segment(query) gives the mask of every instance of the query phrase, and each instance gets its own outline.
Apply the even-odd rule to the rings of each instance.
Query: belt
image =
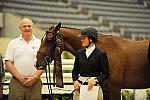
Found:
[[[84,84],[82,81],[78,80],[79,83],[83,85],[88,85],[88,82],[84,82]],[[98,84],[93,85],[96,86],[98,86]]]
[[[81,85],[83,82],[79,80],[78,81]]]
[[[83,85],[88,85],[88,82],[84,82]]]
[[[13,76],[12,78],[19,80],[17,78]],[[40,78],[39,77],[39,79],[40,79]]]
[[[88,82],[84,82],[84,84],[82,81],[78,80],[79,83],[83,85],[88,85]]]

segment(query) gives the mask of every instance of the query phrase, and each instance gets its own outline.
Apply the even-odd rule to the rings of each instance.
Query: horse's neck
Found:
[[[61,27],[60,33],[62,33],[64,40],[64,50],[69,52],[75,56],[76,54],[76,52],[77,50],[82,48],[80,38],[79,34],[80,36],[80,30],[76,29],[62,28]],[[99,43],[98,41],[97,47],[103,49],[101,50],[107,51],[111,49],[115,50],[113,49],[117,48],[122,48],[122,42],[124,45],[128,44],[128,41],[126,40],[124,40],[114,36],[109,36],[101,35],[99,38]]]
[[[79,34],[81,33],[77,32],[67,31],[69,30],[66,31],[65,29],[63,32],[62,30],[62,34],[64,39],[64,51],[68,51],[69,52],[75,56],[76,56],[76,52],[77,50],[82,48],[80,39]]]
[[[109,36],[101,35],[99,38],[99,43],[98,41],[97,47],[102,49],[104,51],[109,51],[116,50],[116,48],[119,49],[119,48],[122,49],[124,45],[125,46],[129,44],[129,41],[125,40],[115,36]]]
[[[64,50],[69,52],[75,56],[76,56],[76,52],[77,50],[82,48],[81,45],[80,38],[76,36],[77,37],[69,38],[69,37],[64,40]]]

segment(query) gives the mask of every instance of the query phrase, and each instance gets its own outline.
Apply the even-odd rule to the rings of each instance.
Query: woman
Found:
[[[74,93],[73,100],[79,100],[79,96],[80,92],[79,92],[81,84],[82,85],[86,85],[88,86],[88,90],[92,90],[93,86],[99,86],[98,95],[97,100],[103,100],[103,98],[101,86],[106,79],[108,79],[109,75],[109,70],[108,61],[106,53],[101,51],[101,50],[96,47],[96,43],[98,42],[98,35],[97,30],[91,27],[87,27],[89,28],[85,28],[82,32],[81,30],[81,43],[83,47],[84,48],[77,51],[77,55],[75,59],[73,71],[72,69],[72,75],[74,86],[75,91]]]

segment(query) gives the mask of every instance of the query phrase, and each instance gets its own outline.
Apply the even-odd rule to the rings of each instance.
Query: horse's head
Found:
[[[37,65],[36,65],[38,69],[43,69],[45,68],[47,64],[52,62],[52,60],[54,60],[55,51],[55,47],[58,46],[62,48],[60,49],[63,49],[62,42],[63,38],[62,40],[62,36],[57,32],[60,30],[61,24],[60,22],[55,28],[54,25],[50,25],[49,30],[48,32],[47,30],[41,41],[41,44],[39,49],[37,53]]]

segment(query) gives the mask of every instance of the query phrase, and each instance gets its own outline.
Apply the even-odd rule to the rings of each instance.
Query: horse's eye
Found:
[[[52,34],[47,34],[47,38],[46,36],[47,40],[52,40],[54,35]]]

